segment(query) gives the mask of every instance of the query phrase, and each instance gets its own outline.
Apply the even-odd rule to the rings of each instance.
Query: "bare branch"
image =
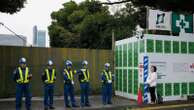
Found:
[[[111,2],[103,2],[100,4],[109,5],[120,4],[130,2],[130,0],[122,0],[124,1]]]

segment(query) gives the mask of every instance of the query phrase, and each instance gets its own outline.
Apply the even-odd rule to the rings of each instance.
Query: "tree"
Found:
[[[126,3],[131,3],[137,11],[135,12],[136,16],[136,19],[138,23],[142,28],[146,28],[146,6],[147,6],[152,9],[158,9],[166,11],[172,11],[184,13],[188,13],[190,14],[194,13],[194,7],[193,9],[194,4],[194,0],[121,0],[123,1],[108,2],[104,2],[100,4],[110,5]]]
[[[56,47],[65,47],[86,48],[99,48],[110,49],[112,44],[111,35],[112,30],[115,30],[115,35],[117,40],[120,39],[131,36],[132,31],[135,30],[136,23],[133,16],[134,16],[133,11],[132,9],[128,10],[123,9],[121,12],[117,12],[117,14],[113,15],[111,15],[109,11],[107,6],[103,6],[99,1],[87,1],[87,0],[79,4],[73,1],[67,2],[63,4],[64,7],[58,11],[52,13],[51,16],[52,20],[52,24],[48,27],[49,31],[49,35],[51,40],[51,46]],[[124,11],[128,11],[126,15],[125,15]],[[129,7],[132,4],[128,4]]]
[[[140,15],[138,20],[141,21],[138,23],[142,26],[141,27],[145,28],[146,27],[145,22],[146,24],[146,15],[145,17],[146,11],[146,6],[150,7],[152,9],[159,9],[165,11],[171,11],[185,13],[190,13],[190,14],[194,13],[194,7],[193,9],[194,4],[194,0],[150,0],[152,1],[144,0],[129,0],[137,7],[139,7],[139,12],[138,10],[137,14]]]
[[[136,29],[137,24],[138,26],[137,16],[135,8],[134,8],[132,3],[127,3],[124,8],[121,8],[123,9],[117,11],[115,14],[115,15],[116,22],[113,23],[115,23],[114,27],[115,27],[114,29],[116,32],[117,37],[120,37],[115,40],[119,40],[127,37],[131,37],[133,35],[133,31],[137,30]]]
[[[129,3],[129,2],[134,4],[136,6],[147,6],[155,8],[164,10],[177,11],[181,11],[190,12],[194,13],[194,7],[193,9],[194,4],[194,0],[121,0],[123,1],[109,2],[104,2],[100,4],[111,5],[125,3]]]
[[[19,11],[22,10],[20,9],[24,7],[24,2],[25,4],[26,0],[1,0],[0,3],[0,12],[13,14],[14,13]]]
[[[131,1],[134,5],[139,6],[148,6],[156,9],[167,10],[179,12],[181,11],[190,13],[194,13],[194,7],[193,9],[194,4],[194,0],[128,0]]]

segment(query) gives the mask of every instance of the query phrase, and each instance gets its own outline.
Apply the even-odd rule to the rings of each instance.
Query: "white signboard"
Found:
[[[153,30],[169,30],[170,32],[171,28],[171,12],[165,12],[157,10],[149,10],[148,15],[148,29]]]
[[[160,83],[168,83],[189,82],[193,82],[194,80],[194,55],[172,54],[165,54],[167,55],[161,54],[153,53],[151,54],[147,54],[147,55],[149,58],[149,68],[151,65],[155,65],[157,68],[157,74],[158,78],[157,82]],[[140,58],[143,62],[143,54],[142,55],[141,53]],[[141,72],[140,74],[139,76],[142,81]],[[141,62],[140,63],[141,65]]]

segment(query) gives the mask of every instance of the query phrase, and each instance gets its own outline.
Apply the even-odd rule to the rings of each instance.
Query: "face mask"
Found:
[[[85,69],[87,69],[87,66],[85,65],[82,67]]]
[[[27,67],[26,66],[26,64],[22,63],[21,66],[23,68]]]
[[[51,69],[53,67],[49,65],[48,64],[48,68]]]
[[[67,66],[67,69],[70,70],[71,68],[71,66]]]

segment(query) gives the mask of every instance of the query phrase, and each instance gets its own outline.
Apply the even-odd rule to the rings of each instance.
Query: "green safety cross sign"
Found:
[[[172,32],[177,33],[181,33],[179,32],[184,33],[193,33],[193,16],[191,15],[185,15],[176,13],[172,13]]]

